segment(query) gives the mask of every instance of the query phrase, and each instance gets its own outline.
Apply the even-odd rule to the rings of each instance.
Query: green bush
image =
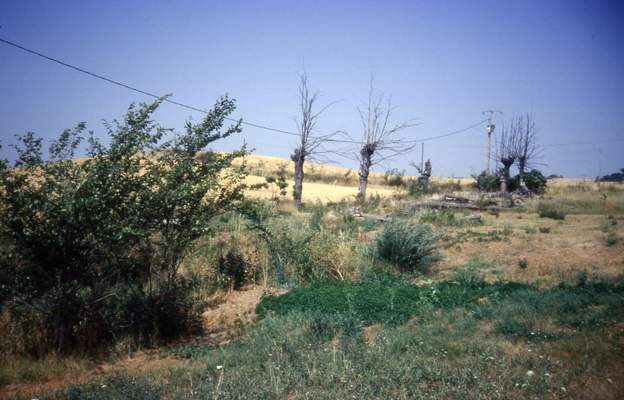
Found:
[[[479,191],[486,192],[495,192],[500,191],[501,184],[500,179],[496,174],[490,174],[486,171],[482,171],[479,175],[475,175],[471,176],[475,179],[474,185]]]
[[[385,226],[384,231],[378,236],[376,241],[378,254],[380,258],[391,263],[403,271],[416,272],[426,272],[432,264],[440,259],[440,255],[436,245],[436,237],[430,225],[420,224],[415,224],[399,221],[394,221]]]
[[[547,179],[540,171],[536,169],[532,169],[532,170],[524,174],[524,181],[526,186],[528,190],[534,193],[541,194],[545,192],[547,187]]]
[[[537,210],[538,216],[542,218],[548,218],[558,220],[565,220],[565,214],[562,209],[558,207],[552,203],[542,201],[538,203]]]
[[[207,233],[213,217],[230,209],[242,198],[244,169],[231,168],[233,159],[244,154],[244,150],[228,154],[213,154],[200,160],[196,156],[212,142],[240,131],[240,124],[224,127],[225,119],[235,108],[234,102],[226,97],[219,100],[203,120],[196,124],[187,123],[185,131],[164,142],[163,137],[169,131],[157,125],[151,118],[163,99],[150,104],[132,105],[121,122],[105,124],[111,140],[104,146],[91,132],[88,137],[87,159],[78,163],[72,160],[84,139],[85,123],[63,132],[49,148],[50,160],[44,160],[42,148],[43,140],[32,133],[19,137],[18,159],[13,169],[5,161],[0,164],[0,237],[6,238],[9,251],[0,261],[0,303],[9,309],[16,321],[41,320],[50,348],[62,352],[79,348],[92,349],[126,336],[132,336],[138,340],[167,339],[195,324],[191,321],[197,317],[189,306],[187,293],[192,284],[181,279],[177,272],[183,258],[196,239]]]

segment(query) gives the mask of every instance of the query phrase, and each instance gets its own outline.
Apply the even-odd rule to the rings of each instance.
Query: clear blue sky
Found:
[[[544,171],[577,177],[591,177],[624,168],[624,22],[624,3],[620,1],[251,1],[97,1],[0,1],[0,37],[143,89],[161,94],[173,93],[173,99],[207,109],[219,95],[227,93],[238,100],[237,118],[294,131],[297,112],[296,90],[299,71],[304,61],[312,87],[321,90],[323,102],[340,101],[324,115],[319,127],[324,131],[347,129],[354,138],[360,136],[359,120],[355,106],[366,97],[369,76],[374,73],[377,89],[393,97],[395,122],[415,118],[422,124],[404,133],[409,138],[432,136],[462,128],[484,119],[480,111],[491,108],[503,110],[505,118],[531,110],[539,129],[541,144],[586,143],[544,148]],[[0,126],[1,156],[12,157],[13,135],[31,130],[52,139],[63,129],[83,120],[103,136],[102,119],[121,117],[130,102],[146,101],[150,98],[93,79],[0,43]],[[425,153],[432,160],[435,175],[466,176],[485,168],[486,131],[480,129],[426,144]],[[231,149],[245,140],[260,154],[288,157],[296,139],[247,127],[242,134],[219,145],[221,149]],[[157,114],[158,120],[168,127],[180,128],[189,116],[197,120],[202,116],[166,103]],[[420,157],[419,151],[386,166],[410,170],[409,161]]]

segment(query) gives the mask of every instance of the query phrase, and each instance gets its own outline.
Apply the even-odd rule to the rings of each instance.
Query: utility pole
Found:
[[[491,175],[490,161],[491,163],[491,137],[494,131],[495,127],[492,120],[494,114],[499,113],[497,114],[502,114],[502,111],[494,110],[486,110],[481,113],[488,116],[487,133],[488,137],[487,154],[487,173]]]
[[[424,142],[421,142],[421,155],[420,170],[423,171],[424,165]]]

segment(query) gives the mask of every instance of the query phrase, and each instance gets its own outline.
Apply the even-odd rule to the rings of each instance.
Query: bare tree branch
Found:
[[[502,165],[500,172],[501,174],[501,191],[506,192],[509,190],[507,185],[510,177],[510,170],[517,157],[518,146],[522,133],[522,119],[514,116],[509,123],[503,123],[501,130],[501,137],[498,143],[497,153],[496,155],[497,159]]]
[[[299,136],[298,143],[290,159],[294,162],[294,177],[293,198],[296,206],[300,208],[303,187],[304,171],[304,164],[306,160],[313,160],[323,158],[336,151],[325,148],[324,145],[336,137],[343,134],[343,131],[335,131],[327,134],[315,135],[312,133],[316,132],[318,120],[323,113],[336,102],[330,103],[315,111],[319,96],[318,90],[312,93],[309,87],[307,74],[305,70],[301,73],[298,91],[300,118],[296,120],[297,126],[297,132]]]
[[[541,157],[540,150],[537,144],[537,130],[531,114],[529,112],[523,116],[518,117],[521,130],[518,140],[516,150],[516,158],[518,162],[518,168],[520,180],[520,184],[524,187],[524,176],[526,169],[538,163],[534,162]]]
[[[418,144],[407,140],[398,135],[402,131],[415,125],[408,120],[393,126],[390,124],[391,114],[394,109],[390,98],[385,102],[383,95],[375,95],[373,77],[371,76],[367,103],[364,107],[356,106],[362,125],[362,134],[358,151],[355,155],[355,159],[359,162],[359,185],[357,198],[362,202],[365,198],[370,168],[374,166],[409,152]]]

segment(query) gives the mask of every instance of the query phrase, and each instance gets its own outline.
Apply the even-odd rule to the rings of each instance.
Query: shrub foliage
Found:
[[[105,124],[111,142],[105,146],[90,132],[86,135],[88,159],[82,161],[71,161],[84,139],[85,123],[65,132],[49,147],[49,159],[44,159],[42,140],[31,133],[18,137],[21,143],[15,146],[19,157],[14,168],[9,168],[4,161],[0,169],[0,233],[7,243],[6,254],[0,262],[0,299],[18,321],[35,318],[43,322],[49,347],[63,352],[80,347],[89,347],[124,336],[133,336],[143,341],[166,339],[193,326],[193,311],[188,294],[189,283],[179,276],[178,269],[190,245],[206,232],[213,217],[231,208],[242,196],[244,168],[231,168],[232,159],[244,154],[244,149],[230,154],[215,154],[205,161],[195,157],[212,142],[240,131],[240,122],[224,127],[225,118],[235,109],[234,101],[224,96],[199,123],[187,123],[184,131],[165,141],[164,135],[171,132],[152,121],[152,115],[164,99],[160,99],[151,104],[131,105],[123,120]]]

